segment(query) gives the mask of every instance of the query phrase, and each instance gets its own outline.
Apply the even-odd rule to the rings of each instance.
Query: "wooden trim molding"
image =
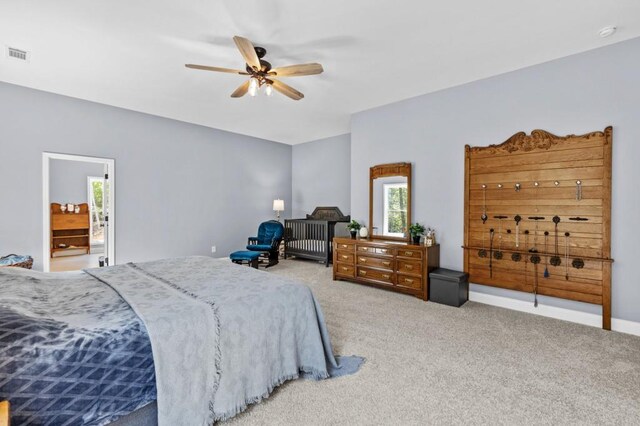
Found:
[[[604,143],[609,143],[611,134],[611,125],[603,132],[599,131],[577,136],[576,135],[558,136],[544,130],[537,129],[532,131],[529,136],[524,132],[518,132],[501,144],[495,144],[484,147],[469,147],[469,151],[473,153],[482,152],[492,154],[507,154],[521,152],[530,152],[536,150],[547,150],[565,141],[575,139],[581,139],[588,140],[594,138],[603,138],[608,133],[610,138]]]
[[[0,402],[0,426],[10,426],[10,406],[8,401],[4,401]]]

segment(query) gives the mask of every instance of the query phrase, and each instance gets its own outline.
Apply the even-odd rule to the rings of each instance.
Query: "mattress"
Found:
[[[157,402],[153,402],[109,424],[111,426],[158,426],[157,406]]]

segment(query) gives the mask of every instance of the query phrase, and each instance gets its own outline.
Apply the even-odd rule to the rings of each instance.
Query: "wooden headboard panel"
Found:
[[[316,207],[312,213],[313,214],[307,214],[306,217],[307,219],[316,220],[339,221],[350,221],[350,215],[344,216],[338,207]]]
[[[470,275],[470,282],[602,305],[603,309],[603,328],[610,329],[611,307],[611,203],[612,128],[583,135],[556,136],[543,130],[534,130],[529,136],[523,132],[517,133],[502,144],[483,147],[465,146],[464,268]]]

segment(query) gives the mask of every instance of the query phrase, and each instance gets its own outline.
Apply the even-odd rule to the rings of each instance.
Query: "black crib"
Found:
[[[338,223],[338,235],[347,235],[346,225],[350,220],[350,215],[344,216],[338,207],[316,207],[311,215],[307,215],[307,219],[285,219],[284,229],[284,237],[285,245],[284,258],[291,256],[321,261],[328,266],[332,259],[332,242],[333,238],[336,234],[335,227]],[[340,225],[345,229],[340,229]]]

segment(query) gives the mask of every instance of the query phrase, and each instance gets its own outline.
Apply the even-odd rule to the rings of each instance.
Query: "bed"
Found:
[[[285,240],[284,259],[291,256],[295,257],[322,261],[327,267],[332,259],[332,241],[335,236],[347,236],[346,225],[350,220],[350,215],[344,216],[338,207],[316,207],[312,214],[306,216],[306,219],[285,219]]]
[[[11,401],[12,424],[206,425],[233,417],[251,404],[266,398],[275,387],[287,380],[301,377],[321,379],[355,373],[363,361],[361,357],[334,357],[320,306],[308,287],[270,273],[236,265],[227,260],[202,257],[189,257],[93,269],[75,273],[44,273],[7,267],[0,271],[0,398]]]

